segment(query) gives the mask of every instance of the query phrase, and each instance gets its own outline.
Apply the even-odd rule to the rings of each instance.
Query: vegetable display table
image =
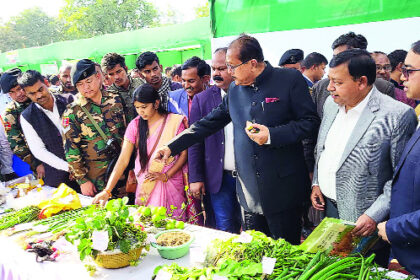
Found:
[[[0,279],[9,280],[54,280],[62,280],[107,279],[122,279],[127,280],[131,279],[135,280],[146,279],[150,280],[156,266],[176,262],[180,265],[185,266],[190,266],[190,256],[191,252],[182,258],[175,260],[168,260],[161,258],[156,249],[151,247],[146,256],[141,258],[138,265],[119,269],[108,269],[98,268],[97,272],[95,277],[90,277],[84,265],[79,259],[79,255],[75,250],[69,254],[64,254],[60,255],[56,262],[51,262],[37,263],[35,260],[35,254],[24,251],[15,241],[20,236],[12,237],[0,236]],[[212,239],[230,237],[229,233],[224,232],[191,225],[187,225],[185,229],[193,234],[195,239],[189,250],[198,250],[205,247]]]
[[[42,263],[37,263],[35,254],[23,250],[19,243],[21,243],[23,234],[16,234],[9,237],[5,235],[0,235],[0,280],[39,280],[51,279],[58,280],[109,279],[122,279],[126,280],[133,279],[151,279],[157,266],[168,264],[175,262],[181,266],[190,267],[196,264],[204,261],[204,252],[208,244],[215,239],[227,239],[233,235],[229,233],[192,225],[187,225],[185,230],[193,235],[194,240],[191,245],[189,253],[180,259],[172,260],[163,259],[155,248],[151,247],[144,257],[140,258],[138,265],[117,269],[106,269],[98,267],[94,277],[90,276],[85,266],[85,262],[81,262],[79,258],[79,254],[74,246],[62,239],[57,242],[62,245],[57,245],[59,256],[55,262],[46,261]],[[83,206],[90,204],[92,198],[80,196],[80,201]],[[408,278],[404,275],[399,273],[391,272],[394,279],[403,279]],[[53,191],[53,188],[45,187],[46,190]],[[42,235],[38,238],[42,239]]]

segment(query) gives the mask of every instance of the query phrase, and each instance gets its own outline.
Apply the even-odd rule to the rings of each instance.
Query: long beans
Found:
[[[366,258],[361,255],[353,255],[348,257],[342,258],[334,256],[330,256],[323,252],[319,252],[315,254],[302,251],[300,247],[292,245],[283,240],[274,240],[259,232],[253,231],[246,232],[253,237],[249,243],[239,243],[234,241],[238,238],[234,237],[227,240],[214,240],[209,246],[207,251],[206,262],[202,270],[183,268],[176,266],[163,266],[162,268],[171,273],[173,280],[191,280],[212,279],[213,276],[223,272],[225,276],[231,276],[225,269],[228,263],[231,268],[231,272],[235,272],[235,279],[240,280],[291,280],[326,280],[335,279],[342,280],[346,279],[357,280],[374,280],[391,279],[385,276],[388,270],[378,271],[377,266],[373,261],[375,256],[374,254]],[[241,266],[241,263],[246,262],[250,264],[260,264],[264,256],[276,259],[275,265],[272,274],[268,275],[262,273],[262,270],[251,275],[248,269]]]
[[[29,206],[22,209],[10,212],[1,216],[0,217],[0,230],[8,229],[9,228],[21,223],[31,222],[37,218],[40,211],[39,207],[33,206]]]
[[[59,214],[37,222],[34,226],[45,226],[44,231],[48,231],[53,233],[57,233],[62,231],[76,223],[76,219],[86,217],[90,212],[95,211],[98,215],[106,210],[98,208],[93,206],[89,206],[69,211],[64,212]]]

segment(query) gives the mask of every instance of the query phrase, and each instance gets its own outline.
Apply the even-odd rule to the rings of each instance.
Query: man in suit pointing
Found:
[[[238,173],[237,194],[241,208],[243,229],[257,229],[275,238],[282,237],[294,244],[300,244],[301,220],[303,202],[309,195],[309,177],[303,154],[302,140],[313,136],[319,125],[319,120],[305,81],[300,72],[293,69],[278,69],[265,62],[261,47],[256,39],[247,35],[241,35],[230,44],[226,56],[226,64],[234,80],[221,104],[208,115],[194,124],[187,130],[158,151],[157,158],[164,160],[201,141],[206,137],[216,132],[232,121],[234,129],[235,164]],[[253,123],[251,133],[248,129],[249,123]]]

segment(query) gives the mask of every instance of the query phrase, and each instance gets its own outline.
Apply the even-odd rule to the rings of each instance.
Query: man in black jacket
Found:
[[[61,117],[67,106],[67,100],[63,97],[59,95],[54,96],[49,92],[47,87],[44,83],[40,73],[33,70],[29,70],[22,74],[18,79],[18,83],[25,92],[27,97],[33,101],[22,113],[20,118],[22,129],[30,149],[34,156],[44,164],[45,170],[45,176],[44,180],[47,185],[57,187],[63,182],[79,191],[79,186],[73,181],[69,181],[68,165],[65,158],[62,135],[63,136],[65,129],[62,123]]]
[[[216,132],[232,121],[234,128],[234,138],[235,160],[238,173],[237,194],[241,206],[243,230],[253,229],[259,230],[275,238],[284,238],[293,244],[300,244],[302,205],[309,195],[310,183],[303,153],[302,140],[313,135],[318,128],[320,121],[309,93],[307,85],[300,72],[293,69],[278,69],[265,62],[261,47],[256,39],[247,35],[241,35],[230,44],[226,57],[226,64],[234,80],[221,104],[208,115],[194,124],[188,129],[158,151],[157,159],[165,160],[171,155],[175,155],[192,145],[201,141],[206,137]]]

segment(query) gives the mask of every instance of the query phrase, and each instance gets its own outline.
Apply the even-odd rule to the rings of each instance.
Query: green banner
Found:
[[[170,66],[176,63],[182,63],[184,53],[193,53],[205,59],[211,58],[211,43],[210,18],[200,18],[190,22],[156,28],[143,29],[99,36],[87,39],[60,42],[54,43],[40,47],[21,49],[0,54],[0,67],[7,69],[15,66],[19,66],[24,69],[40,69],[40,64],[46,64],[55,63],[60,64],[62,60],[72,60],[86,58],[90,58],[99,62],[103,55],[109,52],[116,52],[120,54],[128,56],[130,66],[134,66],[135,58],[131,57],[145,51],[159,51],[158,56],[162,55],[165,58],[160,62],[165,66]]]
[[[258,33],[302,29],[308,29],[353,24],[372,22],[420,16],[420,0],[402,0],[398,1],[394,0],[211,0],[211,9],[212,29],[214,37],[221,37],[233,35],[237,35],[243,32],[250,33]],[[387,31],[384,30],[384,37]]]

